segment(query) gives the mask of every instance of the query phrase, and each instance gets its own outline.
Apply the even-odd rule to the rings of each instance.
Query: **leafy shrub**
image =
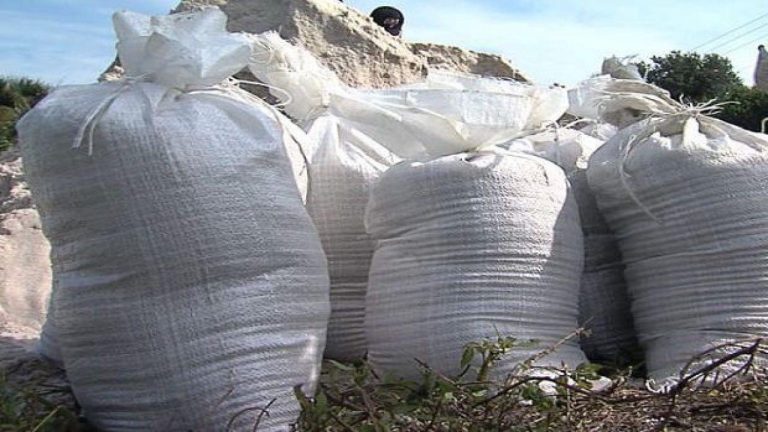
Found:
[[[729,93],[723,100],[735,102],[723,106],[723,110],[716,117],[733,124],[752,131],[761,131],[761,123],[764,118],[768,118],[768,93],[762,91],[755,88],[751,88],[744,86],[740,86]]]
[[[8,78],[0,77],[0,152],[14,145],[16,138],[16,133],[15,126],[16,122],[23,114],[46,96],[50,90],[49,86],[37,80],[26,78]]]

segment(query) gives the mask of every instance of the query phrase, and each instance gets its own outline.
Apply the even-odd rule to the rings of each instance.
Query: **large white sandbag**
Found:
[[[669,114],[674,112],[675,101],[669,97],[669,92],[654,85],[639,80],[625,79],[615,79],[605,74],[579,83],[576,87],[568,90],[569,107],[566,111],[571,115],[607,123],[622,128],[634,123],[651,114]]]
[[[312,392],[318,377],[329,311],[327,267],[318,236],[302,204],[284,148],[284,130],[273,109],[239,97],[234,90],[208,87],[246,64],[249,51],[246,40],[226,33],[224,13],[211,8],[201,13],[155,18],[116,14],[121,59],[129,66],[145,57],[124,57],[124,45],[141,52],[137,38],[145,40],[146,58],[166,59],[154,66],[136,66],[145,77],[98,85],[61,87],[36,106],[19,123],[20,142],[29,179],[51,247],[55,286],[53,295],[55,324],[65,366],[76,397],[93,424],[101,430],[203,430],[251,430],[260,416],[259,430],[287,431],[300,412],[293,387]],[[126,25],[140,35],[127,37]],[[174,65],[187,64],[182,74]]]
[[[458,372],[463,349],[466,344],[499,335],[517,337],[522,345],[531,338],[537,341],[537,345],[517,348],[497,365],[496,373],[502,375],[531,354],[552,346],[577,330],[578,281],[583,262],[582,238],[577,207],[569,191],[563,170],[543,159],[519,153],[479,152],[447,156],[428,162],[403,162],[387,171],[373,189],[366,216],[366,226],[378,244],[372,261],[366,305],[366,330],[369,346],[369,359],[376,368],[401,377],[414,378],[420,375],[417,358],[441,373],[454,374]],[[560,366],[563,362],[573,368],[585,360],[576,341],[570,340],[542,360],[541,365]]]
[[[640,73],[637,64],[632,62],[635,56],[629,56],[620,58],[615,56],[605,58],[601,66],[601,74],[611,76],[612,78],[644,81],[643,77]]]
[[[581,337],[581,346],[588,358],[597,363],[607,363],[616,365],[634,362],[640,358],[637,339],[630,307],[631,303],[623,273],[623,267],[620,253],[613,235],[599,235],[585,236],[585,258],[588,254],[591,259],[585,261],[585,270],[581,276],[579,304],[579,324],[588,332]],[[604,255],[604,259],[595,258],[600,254]]]
[[[39,338],[33,350],[43,358],[60,368],[64,368],[63,358],[59,344],[57,332],[55,325],[55,307],[52,294],[56,289],[56,281],[54,280],[50,288],[49,299],[46,311],[46,318],[40,330]],[[53,273],[51,264],[50,272]]]
[[[768,92],[768,50],[766,50],[765,46],[761,45],[759,47],[759,52],[756,64],[754,75],[755,86],[759,89],[763,91]]]
[[[362,358],[367,350],[364,331],[365,299],[370,263],[374,248],[374,241],[366,234],[363,217],[371,186],[382,173],[397,161],[396,157],[380,145],[341,119],[328,115],[314,121],[308,133],[310,140],[318,147],[312,154],[309,168],[311,187],[307,202],[307,208],[315,223],[328,259],[329,274],[332,285],[331,298],[332,313],[329,323],[325,355],[330,358],[347,361]]]
[[[621,131],[591,157],[587,176],[601,210],[617,236],[626,267],[625,273],[632,301],[632,308],[639,340],[645,352],[650,377],[660,381],[676,376],[688,361],[705,350],[723,343],[768,334],[768,268],[765,264],[768,245],[768,137],[749,132],[718,120],[691,112],[682,111],[678,114],[650,118]]]
[[[273,94],[283,101],[285,111],[306,127],[310,147],[305,148],[309,159],[307,208],[318,230],[328,261],[331,286],[331,310],[325,356],[338,360],[349,361],[361,358],[366,354],[364,327],[364,305],[370,261],[373,253],[373,242],[365,231],[363,216],[368,199],[369,189],[378,176],[400,159],[364,132],[378,127],[355,123],[342,115],[335,115],[328,110],[333,95],[343,98],[349,89],[328,69],[323,66],[307,51],[293,46],[273,32],[253,36],[254,49],[251,69],[258,78],[273,87]]]
[[[622,258],[614,236],[600,212],[588,183],[586,171],[588,159],[604,142],[573,129],[562,128],[549,130],[525,138],[535,153],[559,165],[565,171],[578,206],[584,241],[585,264],[581,279],[579,303],[579,325],[588,331],[581,339],[582,347],[589,358],[595,361],[626,362],[637,353],[637,344],[630,309],[630,303],[623,274]]]
[[[618,128],[615,126],[607,123],[597,122],[593,122],[586,125],[584,125],[578,129],[581,132],[598,139],[604,142],[611,138],[618,132]]]

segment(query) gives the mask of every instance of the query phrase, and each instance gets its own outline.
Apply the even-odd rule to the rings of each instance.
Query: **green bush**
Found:
[[[750,88],[745,86],[741,86],[731,91],[727,96],[722,98],[723,101],[735,102],[723,106],[723,110],[716,117],[733,124],[752,131],[761,131],[761,123],[764,118],[768,118],[768,93],[762,91],[755,88]]]
[[[639,69],[649,82],[669,91],[672,97],[691,104],[704,104],[714,99],[718,102],[734,102],[723,105],[722,112],[713,116],[748,130],[761,132],[761,121],[768,116],[768,94],[759,90],[745,86],[735,72],[729,59],[715,54],[683,53],[679,51],[673,51],[663,56],[653,56],[650,63],[639,63]]]
[[[660,87],[670,92],[672,98],[677,100],[682,98],[686,103],[703,103],[715,98],[722,99],[735,89],[743,86],[742,81],[733,69],[732,64],[728,58],[715,54],[709,54],[701,55],[695,52],[683,53],[679,51],[673,51],[663,56],[652,56],[650,65],[642,62],[639,66],[640,72],[645,75],[647,81]]]
[[[18,78],[0,77],[0,151],[7,149],[15,144],[16,136],[15,124],[20,117],[48,94],[50,87],[40,81],[27,78]]]

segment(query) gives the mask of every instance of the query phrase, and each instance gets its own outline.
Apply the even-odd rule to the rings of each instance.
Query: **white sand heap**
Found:
[[[21,159],[17,151],[11,150],[0,155],[0,363],[13,360],[23,354],[23,348],[28,348],[37,337],[44,321],[51,289],[50,246],[42,232],[38,214],[33,204],[30,192],[24,178]]]
[[[326,66],[336,73],[342,81],[351,86],[380,88],[421,81],[430,69],[439,69],[505,78],[528,82],[527,78],[501,56],[479,53],[455,47],[421,43],[410,43],[401,38],[392,36],[359,11],[337,0],[182,0],[174,12],[191,10],[206,6],[217,6],[229,16],[228,30],[260,33],[274,29],[286,40],[303,46],[315,55]]]

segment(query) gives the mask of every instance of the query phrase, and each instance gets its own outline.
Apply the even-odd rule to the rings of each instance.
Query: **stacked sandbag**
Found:
[[[765,92],[768,92],[768,51],[763,44],[758,47],[759,52],[755,70],[754,75],[755,87]]]
[[[554,129],[549,131],[527,137],[535,153],[558,164],[566,173],[578,206],[585,247],[584,270],[581,276],[579,304],[579,325],[587,331],[581,338],[581,346],[588,358],[595,362],[619,364],[631,361],[637,356],[638,348],[630,308],[630,302],[623,274],[622,258],[615,237],[600,213],[593,194],[587,181],[587,160],[604,142],[572,129]]]
[[[329,114],[314,121],[308,135],[317,148],[312,157],[309,167],[311,187],[307,203],[307,208],[319,232],[322,243],[327,255],[330,278],[332,284],[331,295],[332,313],[328,329],[328,343],[324,354],[329,358],[348,361],[364,357],[367,349],[364,332],[365,300],[370,263],[374,248],[373,240],[366,234],[363,217],[371,186],[380,175],[394,163],[394,156],[378,143],[363,134],[358,133],[341,119]]]
[[[591,123],[584,125],[580,128],[578,130],[583,133],[604,142],[608,140],[614,136],[618,131],[617,127],[607,123],[597,122],[591,122]]]
[[[543,159],[519,153],[481,151],[440,157],[428,162],[404,162],[388,170],[374,187],[367,211],[366,226],[378,244],[372,261],[366,305],[366,330],[369,346],[369,359],[377,370],[404,378],[416,378],[421,374],[417,359],[441,373],[454,375],[459,372],[463,347],[472,342],[509,336],[517,338],[520,345],[495,366],[497,376],[510,372],[521,361],[560,342],[577,329],[579,276],[582,270],[583,246],[577,206],[569,190],[563,170]],[[571,339],[537,363],[541,366],[576,366],[585,360],[577,342]],[[535,345],[525,345],[528,340],[536,340]]]
[[[768,334],[768,268],[765,264],[768,245],[768,138],[677,106],[678,114],[654,116],[623,130],[591,156],[587,177],[603,215],[619,239],[638,337],[644,351],[649,376],[659,382],[675,378],[694,356],[723,343]],[[738,367],[738,361],[729,363],[725,369]]]
[[[131,13],[115,14],[119,54],[130,78],[123,82],[59,88],[27,114],[19,124],[20,143],[29,180],[51,248],[54,277],[53,313],[63,360],[73,390],[88,419],[100,430],[116,431],[131,430],[252,430],[259,420],[259,430],[287,431],[300,413],[293,387],[312,392],[318,377],[329,311],[327,269],[319,238],[303,206],[284,147],[284,131],[275,111],[217,83],[246,65],[250,50],[247,39],[225,32],[226,17],[214,8],[203,12],[151,18]]]
[[[285,111],[306,128],[310,146],[305,150],[309,159],[307,209],[318,230],[327,257],[330,280],[331,317],[329,321],[325,356],[337,360],[350,361],[362,358],[367,350],[364,331],[365,299],[370,262],[375,245],[365,231],[363,216],[371,185],[388,168],[399,159],[341,114],[328,111],[332,95],[343,95],[352,90],[343,85],[335,75],[308,52],[283,40],[274,32],[252,36],[253,52],[250,68],[259,79],[274,87],[273,94],[284,101]]]
[[[328,260],[331,284],[331,314],[325,355],[330,358],[348,361],[361,358],[367,350],[363,320],[369,268],[375,244],[365,231],[364,213],[371,187],[383,172],[403,158],[427,159],[434,154],[446,154],[461,151],[467,139],[479,144],[499,140],[531,123],[537,124],[558,118],[567,106],[565,91],[542,89],[502,80],[480,79],[472,75],[436,73],[422,83],[387,90],[355,89],[343,85],[336,76],[302,47],[291,45],[273,32],[252,36],[253,50],[249,68],[254,76],[271,87],[273,95],[282,101],[285,111],[306,128],[313,147],[307,150],[309,157],[309,188],[307,208],[319,231]],[[494,95],[492,107],[488,94]]]
[[[621,79],[645,81],[643,77],[640,73],[637,64],[633,62],[634,56],[622,57],[622,58],[612,56],[608,58],[605,58],[601,66],[601,75],[607,75],[613,78]]]
[[[670,96],[669,92],[658,87],[640,80],[628,79],[615,79],[608,75],[603,75],[580,82],[576,87],[568,90],[569,106],[567,110],[568,114],[581,118],[594,120],[600,123],[606,123],[621,129],[639,121],[651,114],[669,114],[674,112],[673,107],[678,104]]]

